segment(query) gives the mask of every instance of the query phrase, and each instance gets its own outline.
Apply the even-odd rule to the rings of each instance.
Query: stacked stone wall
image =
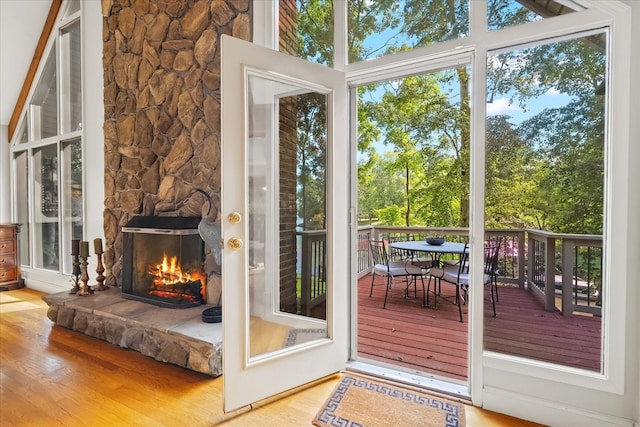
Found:
[[[105,189],[104,229],[106,240],[104,262],[108,272],[108,284],[119,286],[122,268],[122,228],[134,215],[195,216],[208,215],[209,222],[220,222],[220,56],[219,41],[222,33],[250,41],[251,0],[102,0],[105,121],[104,125],[105,153],[104,185]],[[216,301],[220,293],[219,267],[208,249],[205,267],[208,273],[207,293],[210,301]]]

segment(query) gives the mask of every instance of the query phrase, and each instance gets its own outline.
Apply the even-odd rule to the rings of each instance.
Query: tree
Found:
[[[296,100],[297,122],[297,173],[298,179],[297,204],[298,215],[303,221],[302,228],[304,230],[325,228],[326,213],[326,176],[327,112],[326,97],[322,94],[312,92],[297,96]]]
[[[515,126],[509,122],[510,116],[501,115],[487,118],[486,135],[485,198],[485,223],[487,228],[500,228],[509,227],[518,228],[541,227],[549,213],[545,206],[538,203],[539,193],[537,184],[540,178],[540,172],[545,170],[544,163],[537,158],[533,149],[520,137]]]
[[[403,32],[417,40],[414,46],[425,46],[461,37],[468,34],[469,28],[468,2],[459,0],[406,0],[403,15]],[[459,226],[465,227],[469,225],[469,149],[470,139],[469,74],[466,66],[462,66],[455,69],[457,75],[458,91],[460,99],[457,113],[451,112],[449,124],[454,124],[448,127],[449,132],[444,131],[444,135],[455,148],[458,161],[460,208],[460,221]]]
[[[367,166],[359,165],[358,196],[358,209],[360,218],[368,220],[370,224],[377,220],[384,224],[393,225],[403,225],[402,207],[405,202],[403,178],[390,166],[393,160],[390,153],[382,159],[375,151],[371,158],[367,159]]]
[[[571,95],[571,101],[567,106],[559,108],[548,108],[520,125],[518,130],[521,140],[528,141],[545,168],[540,170],[536,184],[538,205],[546,204],[546,226],[557,232],[601,234],[603,225],[604,181],[604,121],[605,115],[604,98],[597,94],[605,78],[606,62],[602,37],[595,35],[576,39],[546,44],[537,47],[509,53],[507,57],[498,57],[498,62],[512,64],[493,74],[501,91],[507,90],[521,102],[550,90]]]
[[[421,193],[415,190],[426,179],[423,166],[425,162],[422,149],[437,140],[441,117],[446,115],[441,111],[450,109],[450,105],[445,94],[441,92],[435,74],[419,75],[383,84],[384,91],[379,100],[372,100],[365,103],[367,111],[371,114],[370,118],[381,130],[384,144],[392,147],[394,156],[390,165],[395,171],[402,173],[404,180],[404,193],[405,197],[404,220],[405,226],[413,225],[415,213],[412,208],[412,204]]]

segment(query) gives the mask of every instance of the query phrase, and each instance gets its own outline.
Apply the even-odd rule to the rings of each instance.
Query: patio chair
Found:
[[[405,261],[411,258],[413,254],[410,251],[394,248],[390,246],[389,249],[389,254],[391,262],[400,261]],[[390,245],[394,242],[408,240],[397,235],[393,235],[389,234],[388,238],[388,242]],[[411,236],[407,239],[411,240]]]
[[[405,264],[405,270],[409,281],[405,292],[405,296],[408,296],[408,290],[413,282],[414,288],[414,296],[417,297],[417,282],[418,278],[420,279],[422,284],[423,300],[423,306],[427,306],[425,287],[424,279],[429,273],[430,268],[432,267],[432,263],[429,261],[425,262],[425,261],[409,259]]]
[[[484,274],[489,276],[490,282],[491,299],[493,307],[493,316],[496,317],[495,302],[499,302],[497,282],[497,278],[499,275],[499,267],[498,263],[499,253],[502,241],[502,238],[498,237],[498,238],[485,241],[485,253]]]
[[[371,288],[369,297],[373,296],[372,295],[376,275],[386,277],[386,288],[383,309],[385,308],[389,290],[391,287],[393,279],[397,277],[403,277],[409,287],[407,271],[405,267],[406,261],[391,261],[384,240],[369,240],[370,250],[373,259],[372,276]],[[408,292],[406,288],[404,292]]]
[[[468,295],[469,285],[469,269],[468,254],[465,250],[457,264],[445,264],[440,268],[432,268],[429,273],[430,278],[427,287],[427,293],[426,306],[428,306],[428,294],[430,290],[431,283],[431,279],[435,279],[434,288],[434,307],[437,307],[437,296],[435,290],[436,284],[439,288],[443,281],[456,286],[456,293],[454,303],[458,306],[459,310],[460,322],[463,322],[461,309],[461,305],[466,303]],[[496,315],[494,292],[497,294],[497,277],[498,273],[497,264],[501,239],[495,240],[487,240],[485,243],[483,285],[489,285],[494,318]],[[466,244],[464,249],[468,248],[468,244]]]

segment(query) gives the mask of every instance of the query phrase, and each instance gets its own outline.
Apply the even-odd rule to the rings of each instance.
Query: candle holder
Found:
[[[93,294],[93,290],[88,284],[89,277],[87,272],[88,260],[87,262],[88,257],[81,257],[82,260],[81,265],[81,279],[82,285],[78,295],[83,296],[87,296]]]
[[[73,267],[72,274],[73,276],[72,281],[73,285],[71,291],[70,289],[69,294],[77,294],[80,289],[79,282],[80,284],[80,275],[81,273],[79,257],[77,253],[72,253],[73,261]]]
[[[97,287],[94,289],[98,291],[103,291],[109,289],[109,286],[104,284],[105,278],[103,274],[105,270],[102,260],[103,252],[96,252],[97,262],[97,266],[96,271],[97,275],[96,280],[98,283]]]

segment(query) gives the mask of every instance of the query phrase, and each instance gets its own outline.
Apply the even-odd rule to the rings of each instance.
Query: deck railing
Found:
[[[548,311],[554,310],[558,304],[563,314],[569,314],[575,311],[601,315],[602,275],[602,236],[592,235],[559,234],[536,230],[527,230],[529,254],[527,268],[530,275],[529,287],[541,300]]]
[[[491,229],[486,231],[486,237],[500,237],[503,243],[499,255],[499,282],[528,289],[536,295],[549,312],[559,308],[565,316],[575,311],[601,315],[600,298],[602,289],[602,236],[587,235],[561,234],[529,229]],[[362,226],[358,228],[357,247],[357,257],[358,279],[371,271],[372,263],[369,247],[369,240],[423,240],[428,236],[436,234],[444,237],[449,241],[468,241],[468,228]],[[325,251],[325,231],[299,232],[302,238],[301,251],[302,261],[301,286],[302,306],[312,308],[315,303],[324,302],[323,297],[326,286],[324,271]]]
[[[326,230],[318,230],[316,231],[298,232],[299,240],[299,254],[301,254],[300,291],[300,309],[302,314],[310,316],[315,307],[324,303],[326,299]]]

